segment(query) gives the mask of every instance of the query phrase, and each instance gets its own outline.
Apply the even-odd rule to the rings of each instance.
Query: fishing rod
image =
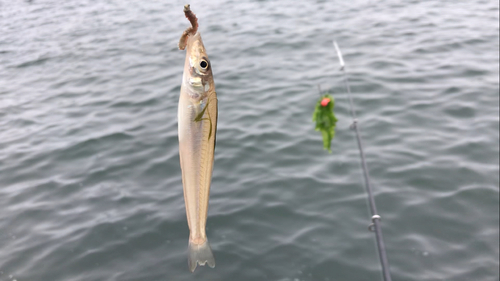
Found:
[[[384,243],[382,235],[381,222],[381,218],[378,214],[373,194],[369,175],[364,153],[362,142],[360,135],[358,121],[355,111],[347,73],[345,69],[345,65],[341,51],[335,40],[333,44],[336,50],[343,75],[344,81],[349,99],[351,115],[353,122],[350,128],[355,131],[358,146],[360,155],[365,185],[368,195],[370,208],[372,216],[371,219],[372,223],[368,227],[370,231],[375,232],[376,236],[376,240],[379,257],[383,273],[383,277],[385,281],[391,281],[390,271]]]

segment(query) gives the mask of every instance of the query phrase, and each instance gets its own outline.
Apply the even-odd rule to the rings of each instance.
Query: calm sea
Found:
[[[190,3],[199,20],[201,34],[211,60],[219,99],[218,133],[207,232],[218,265],[213,269],[201,267],[192,275],[187,268],[188,231],[182,189],[177,136],[177,105],[185,53],[177,49],[178,38],[189,24],[182,13],[184,1],[52,0],[0,0],[0,281],[119,281],[194,280],[291,281],[382,280],[373,234],[366,230],[370,220],[355,139],[350,127],[349,106],[332,41],[337,40],[344,54],[357,112],[394,281],[412,280],[499,281],[499,1],[367,1],[194,1]],[[335,96],[338,122],[331,155],[322,149],[321,135],[315,131],[311,118],[319,87]]]

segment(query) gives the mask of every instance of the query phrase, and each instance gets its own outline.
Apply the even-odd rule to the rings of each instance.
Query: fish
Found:
[[[212,67],[199,32],[197,18],[190,9],[190,5],[184,5],[184,12],[187,19],[191,22],[191,26],[184,31],[179,41],[178,46],[180,50],[186,50],[186,54],[178,107],[178,131],[180,164],[182,172],[182,181],[188,226],[190,231],[188,247],[188,265],[191,272],[196,269],[197,265],[215,267],[215,260],[206,235],[206,225],[209,197],[214,161],[218,113],[218,102],[213,79]]]

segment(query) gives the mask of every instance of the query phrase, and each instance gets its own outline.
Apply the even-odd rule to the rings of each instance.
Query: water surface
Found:
[[[119,280],[270,280],[274,281],[381,280],[380,267],[372,234],[366,230],[370,217],[359,164],[358,151],[350,126],[349,107],[331,40],[337,40],[345,56],[386,243],[393,280],[499,280],[499,6],[497,1],[296,1],[193,1],[190,5],[199,18],[201,33],[212,63],[219,100],[218,134],[207,232],[217,261],[216,269],[200,268],[192,275],[187,268],[187,226],[183,200],[177,137],[177,105],[185,53],[177,49],[177,40],[188,24],[182,12],[183,2],[175,1],[1,0],[0,9],[0,280],[34,281]],[[321,137],[311,121],[318,85],[336,98],[337,132],[330,155],[322,149]]]

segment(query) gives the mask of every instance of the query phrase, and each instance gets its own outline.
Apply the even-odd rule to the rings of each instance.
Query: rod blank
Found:
[[[355,132],[360,155],[366,191],[367,191],[369,199],[369,203],[372,216],[372,222],[376,238],[378,253],[382,268],[384,281],[392,281],[386,252],[382,234],[381,223],[381,217],[378,215],[374,198],[367,165],[366,162],[361,138],[359,128],[358,121],[355,114],[353,101],[347,74],[345,70],[345,66],[342,54],[335,40],[333,44],[336,50],[341,68],[344,77],[344,81],[349,99],[350,102],[351,116],[353,120],[351,127]]]

